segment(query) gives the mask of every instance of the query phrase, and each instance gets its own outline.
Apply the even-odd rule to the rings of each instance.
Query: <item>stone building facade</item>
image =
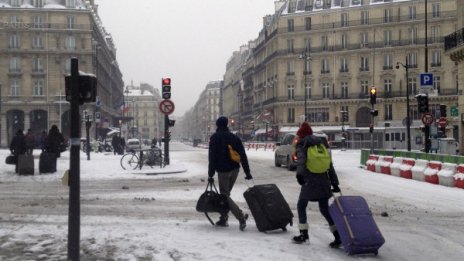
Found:
[[[376,127],[391,127],[404,128],[406,115],[406,86],[409,86],[410,113],[413,139],[420,136],[421,115],[418,111],[415,95],[422,91],[420,87],[420,74],[426,72],[433,73],[434,82],[428,98],[431,113],[438,116],[440,103],[447,105],[448,111],[458,103],[458,71],[453,61],[444,58],[444,36],[454,32],[458,16],[455,0],[428,0],[427,7],[427,42],[425,38],[425,1],[342,0],[338,1],[288,0],[276,2],[276,14],[264,17],[264,25],[253,45],[248,59],[242,63],[242,69],[235,71],[242,76],[232,82],[243,82],[242,96],[243,106],[233,111],[224,111],[225,115],[233,115],[239,112],[245,120],[242,125],[253,127],[254,131],[267,127],[267,131],[297,126],[306,118],[314,126],[341,126],[341,111],[347,111],[348,119],[343,124],[352,128],[367,128],[372,124]],[[450,117],[447,132],[448,137],[457,137],[460,119]],[[377,103],[374,109],[378,110],[378,117],[371,117],[372,106],[369,102],[369,91],[373,86],[377,91]],[[224,99],[224,108],[234,107],[226,104],[236,101]],[[428,50],[428,65],[426,69],[425,46]]]
[[[65,99],[65,75],[70,73],[70,59],[76,56],[79,60],[79,70],[97,75],[98,80],[97,94],[100,101],[96,104],[87,104],[81,107],[82,111],[100,112],[101,120],[100,124],[92,124],[91,133],[97,137],[109,127],[114,126],[121,116],[120,103],[123,99],[123,79],[116,58],[116,49],[110,34],[106,32],[98,15],[98,8],[92,1],[70,0],[28,0],[24,1],[0,0],[0,95],[1,99],[0,120],[0,146],[7,146],[18,128],[24,130],[31,129],[38,138],[42,131],[48,131],[52,125],[57,125],[65,137],[69,137],[70,120],[69,111],[69,104]]]

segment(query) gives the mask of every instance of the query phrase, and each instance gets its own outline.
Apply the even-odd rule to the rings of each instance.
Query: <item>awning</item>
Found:
[[[279,132],[284,133],[293,132],[297,132],[299,128],[300,127],[292,126],[284,126],[280,128],[279,131]]]

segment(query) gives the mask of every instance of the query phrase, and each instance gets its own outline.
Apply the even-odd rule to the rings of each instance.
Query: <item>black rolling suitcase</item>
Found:
[[[22,154],[24,155],[18,155],[17,171],[19,175],[34,175],[34,159],[32,155],[26,155]]]
[[[293,214],[288,204],[279,189],[275,184],[267,184],[263,185],[256,185],[247,189],[244,193],[245,199],[251,211],[257,227],[260,232],[263,232],[277,229],[281,229],[285,231],[288,224],[293,225]]]
[[[39,173],[52,173],[56,172],[56,168],[57,158],[55,153],[50,153],[44,152],[40,154],[39,163]]]

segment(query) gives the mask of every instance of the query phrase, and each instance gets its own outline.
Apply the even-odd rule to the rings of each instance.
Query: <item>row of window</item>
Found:
[[[393,60],[393,54],[383,54],[383,69],[388,70],[393,69],[394,63],[396,66],[396,61]],[[418,68],[418,52],[411,52],[407,54],[407,60],[408,68]],[[437,67],[441,66],[441,50],[433,50],[431,54],[432,62],[432,67]],[[369,71],[369,62],[370,56],[360,56],[359,68],[361,72],[365,71]],[[321,73],[324,74],[330,73],[331,66],[330,65],[330,59],[326,58],[321,58]],[[339,72],[349,72],[349,59],[346,57],[340,57],[340,64]],[[295,61],[291,60],[287,62],[287,75],[295,75],[294,66]],[[311,72],[311,67],[312,61],[308,59],[304,64],[304,72]]]
[[[13,7],[20,7],[21,5],[30,3],[30,1],[18,0],[9,0],[8,3]],[[67,7],[72,8],[76,7],[77,1],[78,0],[62,0],[60,4],[64,4]],[[32,2],[31,4],[35,7],[43,7],[46,1],[44,0],[32,0]]]
[[[309,122],[330,122],[329,115],[329,108],[307,108],[306,115]],[[393,110],[394,104],[384,104],[384,111],[383,120],[388,121],[393,120]],[[410,105],[410,114],[411,120],[420,120],[422,115],[423,114],[419,113],[417,105]],[[440,104],[430,104],[429,107],[430,112],[437,118],[440,117]],[[287,123],[295,123],[295,108],[287,108]],[[341,106],[341,111],[345,111],[347,116],[345,120],[349,120],[349,110],[348,106]]]
[[[345,81],[341,81],[339,87],[341,98],[349,98],[349,84]],[[411,94],[417,93],[418,89],[417,77],[409,77],[408,80],[409,89]],[[330,99],[330,83],[326,82],[321,83],[322,93],[322,98]],[[393,93],[393,79],[384,79],[383,88],[384,93]],[[369,80],[360,80],[361,93],[367,96],[369,94],[370,84]],[[291,100],[295,99],[295,85],[287,85],[287,99]],[[433,89],[440,92],[441,86],[441,76],[434,76],[433,85]],[[312,87],[310,83],[305,83],[305,98],[312,98]]]
[[[20,96],[22,92],[21,89],[21,79],[17,78],[10,78],[9,86],[10,85],[9,91],[9,95],[12,96]],[[32,84],[33,96],[44,96],[44,81],[46,81],[42,78],[38,79],[34,79],[32,80]]]
[[[30,21],[31,25],[29,25],[33,28],[39,29],[40,28],[44,28],[45,23],[44,19],[45,20],[43,16],[33,16]],[[19,16],[13,15],[14,16],[10,16],[9,23],[3,23],[4,28],[5,27],[9,27],[13,28],[17,27],[21,24],[23,24],[22,20]],[[69,15],[67,16],[66,17],[66,29],[74,29],[76,25],[76,20],[75,16]]]
[[[41,35],[33,35],[31,39],[31,47],[34,49],[43,49],[44,47],[44,37]],[[21,48],[21,37],[17,34],[11,34],[9,38],[9,43],[8,48],[13,49],[17,49]],[[65,37],[65,48],[68,50],[75,50],[76,48],[76,37],[71,35],[69,35]],[[57,40],[57,48],[59,48],[59,40]]]
[[[392,8],[384,9],[383,14],[383,23],[390,23],[394,21],[393,7]],[[364,10],[360,12],[359,21],[360,25],[368,25],[370,17],[368,10]],[[440,3],[432,3],[432,9],[431,18],[439,18],[441,15],[441,8]],[[340,25],[343,27],[348,27],[350,22],[349,17],[349,13],[340,13]],[[408,7],[408,19],[413,20],[417,19],[417,13],[415,4]],[[305,30],[312,30],[312,17],[305,17]],[[287,27],[289,32],[294,32],[294,20],[290,18],[287,22]],[[323,17],[323,23],[325,24],[329,23],[330,18],[328,15]]]
[[[379,42],[383,43],[383,47],[393,46],[396,42],[400,42],[404,45],[405,44],[419,44],[418,31],[418,27],[409,27],[407,34],[408,38],[406,40],[402,40],[402,34],[401,30],[398,30],[398,39],[393,39],[393,30],[389,29],[383,31],[383,35],[375,34],[378,36],[376,42],[370,42],[369,39],[370,32],[359,32],[359,42],[355,43],[349,43],[349,33],[340,33],[340,39],[337,39],[337,45],[335,39],[332,45],[335,47],[342,49],[347,49],[350,44],[359,44],[359,48],[365,48],[369,47],[369,44],[378,44]],[[435,25],[430,27],[430,35],[428,38],[428,43],[436,43],[440,41],[442,36],[441,35],[440,25]],[[322,35],[320,38],[320,49],[323,51],[329,51],[331,46],[329,43],[329,35]],[[287,39],[287,51],[292,54],[295,50],[295,39]],[[312,46],[311,42],[312,38],[306,38],[302,40],[304,41],[304,48],[307,52],[311,52],[311,48]]]
[[[11,57],[9,61],[9,72],[12,73],[19,73],[22,71],[21,64],[21,59],[18,57]],[[32,69],[32,72],[43,72],[44,70],[44,62],[43,58],[39,57],[34,57],[33,56],[31,65]],[[70,63],[71,59],[69,57],[65,62],[65,73],[69,73],[71,67]]]

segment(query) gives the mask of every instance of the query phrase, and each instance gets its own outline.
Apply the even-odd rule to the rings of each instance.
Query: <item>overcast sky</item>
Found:
[[[99,14],[105,28],[113,36],[117,49],[117,57],[123,76],[126,85],[133,84],[148,83],[160,89],[161,77],[172,77],[172,99],[176,107],[174,115],[181,116],[196,103],[201,92],[209,81],[222,80],[225,72],[226,63],[234,51],[239,50],[240,46],[257,37],[262,27],[263,16],[274,13],[274,0],[136,0],[132,1],[116,0],[96,0],[95,3],[99,5]]]

